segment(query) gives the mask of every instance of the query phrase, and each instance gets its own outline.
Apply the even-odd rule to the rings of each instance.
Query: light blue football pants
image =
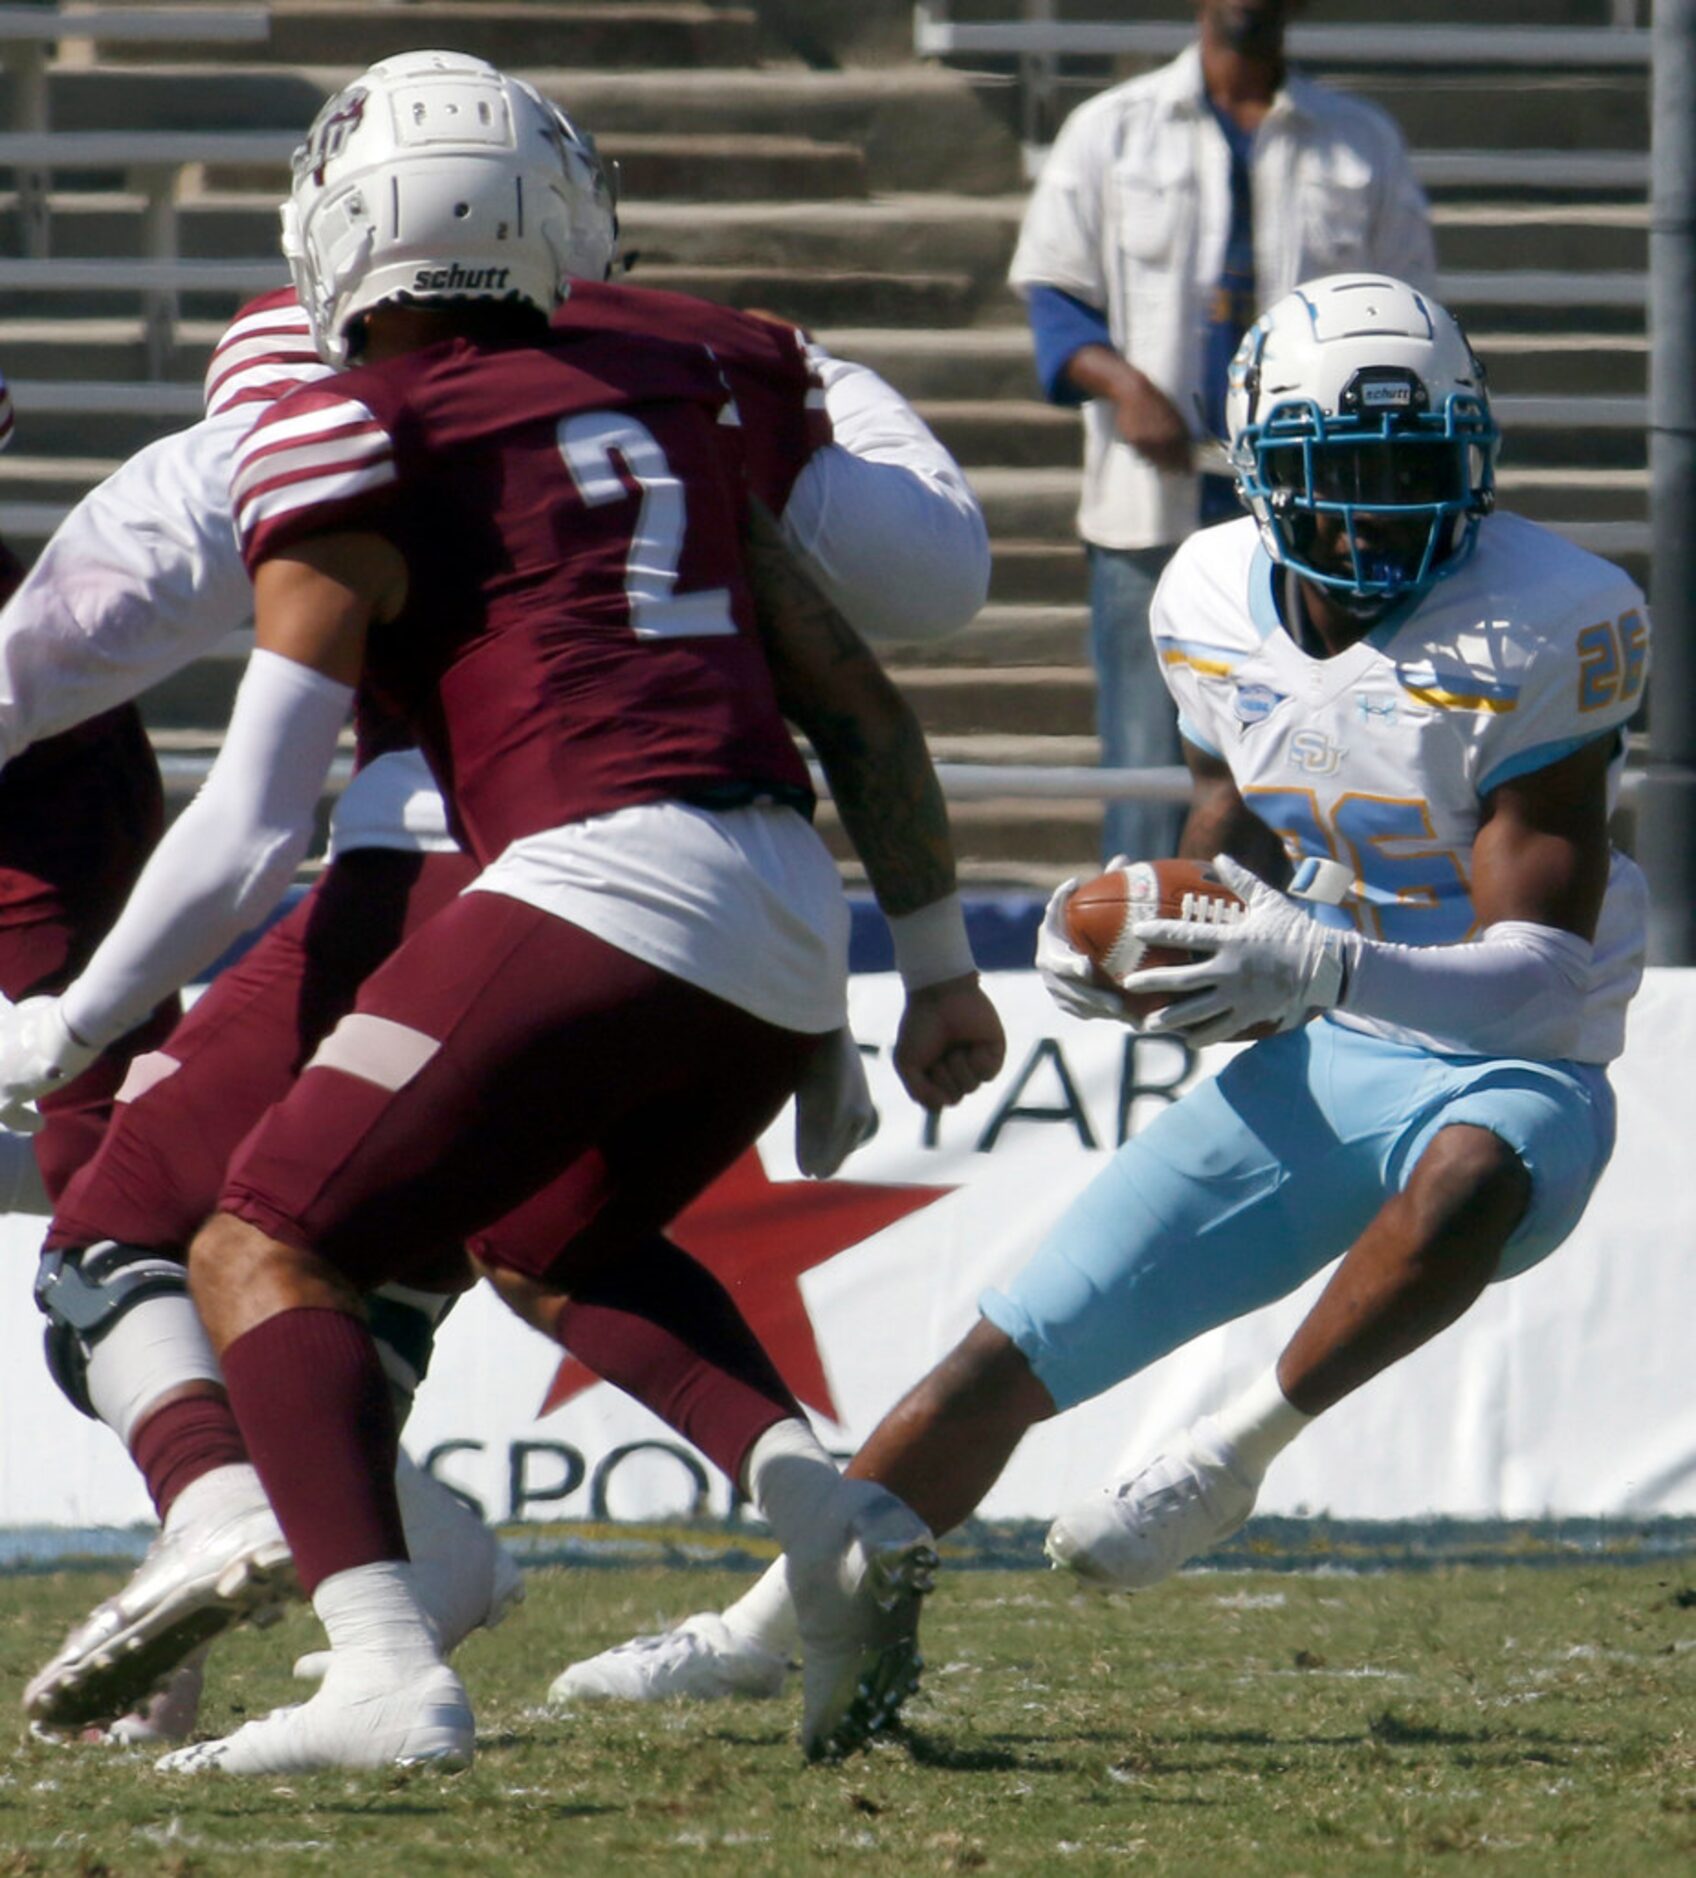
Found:
[[[1614,1097],[1600,1066],[1436,1055],[1321,1019],[1245,1050],[1121,1146],[1004,1291],[985,1292],[979,1309],[1021,1349],[1061,1410],[1096,1395],[1195,1337],[1288,1294],[1349,1247],[1391,1195],[1405,1186],[1425,1147],[1442,1127],[1462,1122],[1490,1130],[1516,1151],[1532,1177],[1531,1203],[1503,1253],[1495,1278],[1513,1277],[1543,1259],[1571,1234],[1612,1152],[1615,1128]]]

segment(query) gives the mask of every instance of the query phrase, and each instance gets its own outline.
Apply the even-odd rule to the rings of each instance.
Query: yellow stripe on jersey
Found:
[[[1235,669],[1235,662],[1203,658],[1175,647],[1168,646],[1162,649],[1161,656],[1162,662],[1167,665],[1182,665],[1208,676],[1222,677],[1230,676]]]
[[[1466,710],[1496,714],[1504,714],[1517,710],[1518,700],[1516,696],[1494,696],[1455,691],[1442,687],[1409,685],[1404,686],[1409,695],[1417,701],[1442,709]]]

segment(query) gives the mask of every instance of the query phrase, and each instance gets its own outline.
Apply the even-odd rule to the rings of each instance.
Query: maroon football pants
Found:
[[[127,705],[31,747],[0,769],[0,994],[13,1001],[63,990],[80,971],[122,907],[163,826],[163,797],[158,768],[137,711]],[[174,998],[106,1051],[75,1080],[39,1103],[46,1124],[35,1140],[36,1158],[50,1197],[57,1198],[72,1174],[92,1156],[107,1124],[115,1094],[135,1053],[154,1047],[168,1032],[179,1008]]]
[[[464,1241],[485,1261],[567,1289],[610,1259],[638,1249],[756,1139],[787,1100],[819,1039],[773,1026],[553,916],[493,892],[463,894],[423,924],[363,986],[355,1006],[235,1154],[219,1205],[284,1242],[311,1248],[367,1290],[391,1278],[420,1282],[418,1247]]]

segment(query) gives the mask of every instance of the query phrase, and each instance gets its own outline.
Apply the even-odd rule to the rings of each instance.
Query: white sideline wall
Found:
[[[1690,1353],[1696,1314],[1696,1161],[1688,1090],[1696,1051],[1696,971],[1652,971],[1633,1011],[1628,1052],[1614,1073],[1620,1108],[1619,1149],[1577,1234],[1535,1272],[1491,1290],[1462,1323],[1324,1418],[1273,1465],[1259,1511],[1364,1518],[1696,1515],[1696,1397]],[[887,1064],[901,997],[893,975],[856,979],[852,1010],[884,1121],[878,1137],[844,1170],[862,1187],[952,1189],[899,1221],[828,1256],[810,1210],[886,1197],[797,1182],[785,1116],[760,1145],[770,1196],[756,1194],[730,1237],[744,1249],[737,1268],[720,1266],[806,1396],[830,1395],[834,1419],[812,1401],[822,1437],[844,1452],[971,1322],[978,1290],[1010,1273],[1111,1149],[1126,1033],[1060,1017],[1028,971],[989,980],[1010,1032],[1009,1066],[997,1083],[942,1119],[933,1146]],[[496,1517],[586,1518],[597,1478],[613,1518],[661,1518],[691,1507],[692,1474],[663,1447],[608,1463],[625,1443],[673,1440],[656,1420],[605,1386],[592,1386],[540,1417],[557,1353],[478,1292],[447,1321],[406,1442]],[[1270,1363],[1320,1281],[1279,1305],[1211,1334],[1030,1438],[982,1510],[992,1517],[1044,1517],[1218,1402]],[[0,1421],[0,1525],[120,1526],[150,1517],[144,1492],[113,1438],[66,1406],[46,1377],[29,1289],[39,1222],[0,1222],[13,1270],[13,1305],[2,1321],[6,1399]],[[1176,1045],[1138,1043],[1137,1079],[1167,1083],[1187,1068]],[[798,1283],[823,1372],[795,1367],[810,1357],[802,1312],[782,1313],[785,1261],[807,1266]],[[706,1508],[727,1510],[727,1485],[710,1471]]]

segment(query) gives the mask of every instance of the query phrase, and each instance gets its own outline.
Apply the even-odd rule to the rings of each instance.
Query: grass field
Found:
[[[1502,1562],[1373,1573],[1232,1571],[1189,1575],[1135,1600],[1103,1600],[1037,1569],[948,1572],[926,1615],[927,1680],[902,1736],[840,1767],[804,1768],[793,1740],[797,1702],[544,1713],[537,1706],[551,1676],[567,1658],[736,1594],[748,1578],[720,1570],[538,1568],[517,1617],[460,1654],[481,1722],[477,1765],[453,1780],[337,1775],[259,1781],[162,1779],[140,1752],[47,1746],[13,1735],[0,1762],[0,1878],[42,1873],[127,1874],[549,1874],[936,1872],[1358,1875],[1469,1871],[1667,1877],[1696,1870],[1696,1554],[1644,1562]],[[118,1580],[109,1570],[0,1578],[0,1696],[7,1704],[62,1629]],[[302,1612],[267,1633],[235,1635],[215,1655],[204,1722],[215,1731],[293,1696],[287,1666],[318,1634]]]

